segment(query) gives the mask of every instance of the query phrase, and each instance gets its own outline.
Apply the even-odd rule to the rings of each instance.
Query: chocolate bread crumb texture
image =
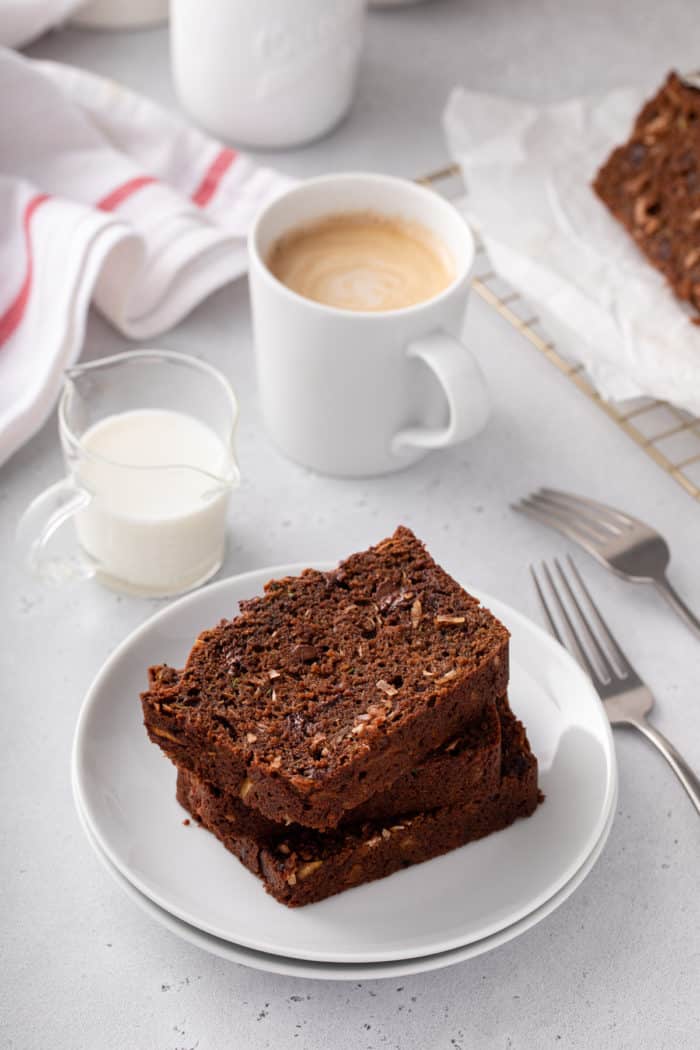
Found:
[[[530,816],[541,799],[537,785],[537,761],[531,751],[524,728],[503,700],[498,703],[503,745],[499,783],[495,791],[476,792],[473,797],[384,822],[367,820],[322,833],[298,826],[261,825],[253,812],[236,797],[230,796],[186,771],[178,773],[177,798],[196,820],[213,833],[251,871],[261,879],[268,892],[288,907],[308,904],[439,855],[505,827],[519,817]]]
[[[594,179],[593,188],[615,218],[627,229],[649,261],[663,274],[678,299],[689,302],[700,311],[700,91],[686,84],[672,71],[656,95],[646,103],[637,117],[628,141],[613,151]]]
[[[176,764],[272,820],[322,829],[336,827],[348,813],[390,786],[481,718],[494,698],[505,695],[508,678],[508,633],[505,627],[437,565],[411,531],[401,526],[390,539],[348,559],[331,573],[308,570],[297,577],[268,582],[263,596],[241,604],[241,614],[199,636],[181,673],[163,665],[150,670],[150,688],[141,697],[148,734]]]
[[[470,726],[464,734],[451,740],[393,783],[356,807],[345,812],[339,828],[358,825],[368,821],[390,823],[399,815],[410,815],[448,805],[491,795],[499,789],[502,763],[501,724],[497,704],[490,703],[482,717]],[[272,821],[254,808],[243,804],[239,794],[230,794],[209,783],[206,787],[216,795],[226,797],[229,810],[241,808],[245,818],[245,826],[248,834],[267,839],[303,830],[303,826],[289,822],[280,823]],[[329,832],[312,831],[317,836],[334,833],[335,829]]]

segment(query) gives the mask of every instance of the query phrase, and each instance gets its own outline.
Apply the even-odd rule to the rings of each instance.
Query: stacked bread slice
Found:
[[[524,730],[508,707],[508,633],[505,627],[437,565],[410,530],[400,527],[391,538],[346,560],[333,572],[304,571],[301,576],[268,582],[263,596],[244,603],[239,616],[199,635],[183,670],[154,666],[142,702],[147,734],[176,763],[178,801],[256,875],[277,899],[290,906],[307,904],[446,852],[531,814],[538,804],[537,765]]]

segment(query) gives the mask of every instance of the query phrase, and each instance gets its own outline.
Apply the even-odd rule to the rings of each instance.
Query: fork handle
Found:
[[[673,587],[667,578],[665,576],[654,580],[655,585],[660,593],[691,630],[700,638],[700,620],[689,608]]]
[[[649,741],[653,743],[666,759],[687,792],[696,810],[700,815],[700,779],[694,772],[670,741],[644,718],[630,720],[629,723],[645,735]]]

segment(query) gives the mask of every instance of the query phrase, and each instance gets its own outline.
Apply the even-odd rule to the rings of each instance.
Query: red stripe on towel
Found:
[[[50,197],[46,194],[40,194],[32,198],[26,205],[23,220],[23,229],[26,253],[25,272],[24,279],[17,295],[6,311],[0,315],[0,345],[6,342],[17,328],[21,321],[25,311],[31,290],[33,275],[33,255],[30,234],[30,225],[32,217],[38,208]]]
[[[139,176],[128,181],[111,192],[101,199],[97,204],[97,208],[104,211],[112,211],[140,189],[157,181],[153,176]]]
[[[237,154],[235,150],[228,148],[224,148],[218,154],[205,174],[199,186],[192,195],[193,202],[200,207],[206,206],[212,198],[216,191],[222,178],[236,160]]]

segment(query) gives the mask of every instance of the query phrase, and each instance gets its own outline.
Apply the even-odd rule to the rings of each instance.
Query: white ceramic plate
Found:
[[[111,863],[143,894],[181,920],[219,938],[261,952],[321,962],[366,964],[435,954],[474,943],[507,928],[533,912],[567,885],[599,842],[613,805],[616,775],[611,733],[603,708],[587,677],[561,646],[523,616],[494,598],[478,596],[512,630],[510,704],[525,723],[540,764],[540,784],[548,799],[531,818],[445,856],[302,909],[286,909],[266,894],[258,881],[209,834],[194,825],[183,827],[183,814],[174,797],[174,768],[146,738],[138,700],[149,664],[164,662],[180,667],[199,631],[236,612],[238,600],[260,593],[268,578],[299,572],[302,566],[281,566],[226,579],[178,600],[133,632],[109,658],[88,693],[77,724],[73,756],[75,792],[91,831]]]
[[[160,907],[134,887],[113,865],[94,838],[76,798],[76,808],[87,838],[107,871],[141,910],[171,932],[197,947],[214,955],[250,968],[287,976],[328,980],[363,980],[397,978],[440,969],[468,960],[502,945],[530,929],[550,914],[573,893],[591,870],[604,848],[614,819],[615,801],[600,839],[572,880],[539,908],[504,930],[469,945],[441,953],[406,960],[365,964],[337,964],[295,959],[256,951],[216,937],[184,922]]]

